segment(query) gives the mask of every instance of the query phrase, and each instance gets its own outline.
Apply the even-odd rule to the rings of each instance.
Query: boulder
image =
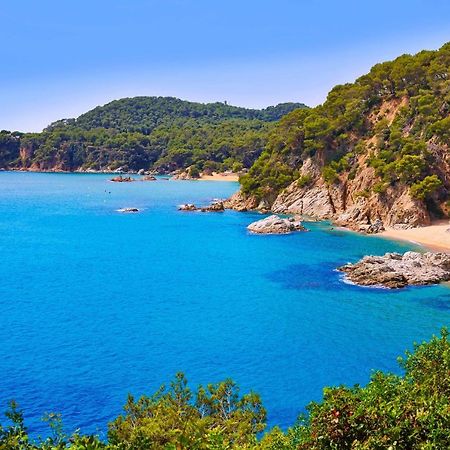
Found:
[[[288,218],[282,218],[277,215],[272,215],[270,216],[252,223],[246,228],[253,233],[260,234],[285,234],[297,231],[307,231],[305,227],[301,223],[298,219],[292,217]]]
[[[221,201],[216,201],[207,206],[201,207],[196,207],[196,205],[192,204],[184,204],[179,206],[177,210],[184,211],[191,211],[212,212],[222,212],[225,210],[224,203]]]
[[[383,222],[380,220],[382,219],[377,219],[372,223],[370,224],[366,230],[366,233],[369,234],[376,234],[386,230],[385,229]]]
[[[224,205],[222,201],[218,201],[211,203],[209,206],[203,207],[200,209],[202,212],[223,212],[225,209]]]
[[[131,182],[135,181],[135,179],[131,177],[123,177],[120,175],[115,177],[110,180],[112,182]]]
[[[450,280],[450,254],[444,253],[435,253],[431,252],[421,253],[409,251],[403,254],[395,253],[387,253],[383,256],[366,256],[354,264],[348,264],[338,268],[338,270],[344,272],[347,279],[356,284],[364,286],[382,286],[390,288],[400,288],[409,285],[419,285],[434,284]]]
[[[198,208],[194,205],[196,204],[191,204],[187,203],[189,204],[183,204],[178,207],[178,210],[183,211],[196,211]]]
[[[142,179],[142,181],[155,181],[158,179],[152,175],[145,175]]]

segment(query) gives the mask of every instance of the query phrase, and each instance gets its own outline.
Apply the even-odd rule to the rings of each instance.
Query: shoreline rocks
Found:
[[[395,253],[387,253],[383,256],[366,256],[356,263],[352,264],[347,264],[338,268],[338,270],[345,273],[346,279],[358,285],[365,286],[383,286],[389,288],[400,288],[410,285],[419,285],[436,284],[441,282],[450,280],[450,254],[444,253],[433,253],[431,252],[421,253],[409,251],[403,254]]]
[[[224,212],[225,209],[222,201],[216,201],[205,207],[200,208],[200,211],[203,212]]]
[[[137,181],[133,178],[128,176],[129,177],[124,177],[121,175],[114,177],[109,181],[114,182],[130,182]]]
[[[269,211],[274,214],[298,214],[304,217],[313,217],[320,220],[331,220],[339,226],[369,234],[376,234],[384,228],[399,226],[406,228],[430,225],[435,216],[428,208],[427,202],[413,197],[409,187],[403,183],[381,185],[373,167],[368,166],[367,155],[354,155],[357,170],[348,173],[336,174],[336,179],[332,182],[323,178],[323,162],[321,157],[306,158],[299,170],[299,177],[279,192],[269,191],[263,196],[240,191],[228,199],[226,207],[240,211],[253,210],[264,212]],[[445,205],[436,197],[436,207],[440,208],[447,218]],[[446,167],[444,159],[441,164]]]
[[[225,210],[224,203],[221,201],[216,201],[207,206],[202,207],[198,207],[194,204],[189,204],[189,203],[181,205],[178,208],[179,211],[190,211],[211,212],[224,212]]]
[[[197,211],[198,209],[195,204],[191,204],[187,203],[179,206],[178,209],[180,211]]]
[[[303,226],[299,220],[293,217],[287,218],[282,218],[276,215],[272,215],[270,216],[252,223],[246,228],[253,233],[258,234],[286,234],[298,231],[307,231],[307,229]]]

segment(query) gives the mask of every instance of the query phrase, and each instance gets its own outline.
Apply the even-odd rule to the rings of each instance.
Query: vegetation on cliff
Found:
[[[368,74],[357,79],[354,83],[337,86],[331,90],[324,104],[311,109],[296,110],[283,117],[270,133],[266,149],[241,181],[243,194],[272,203],[280,192],[299,177],[312,176],[313,184],[319,181],[331,187],[335,185],[344,187],[366,168],[372,182],[360,192],[361,196],[382,195],[391,187],[399,192],[408,191],[413,199],[427,201],[429,209],[444,213],[450,189],[449,149],[450,143],[450,42],[437,51],[423,51],[415,55],[403,55],[393,61],[375,65]],[[319,172],[309,174],[301,170],[307,160]]]
[[[133,97],[113,101],[103,106],[99,106],[75,119],[65,119],[55,122],[47,127],[44,131],[49,131],[70,125],[86,130],[98,128],[114,129],[123,132],[138,132],[148,135],[159,126],[169,127],[176,126],[181,126],[192,119],[198,124],[213,124],[232,119],[245,120],[258,120],[266,122],[277,121],[284,115],[296,108],[301,108],[306,105],[298,103],[286,103],[273,106],[260,110],[238,107],[219,102],[206,104],[187,101],[172,97]]]
[[[23,415],[13,401],[6,415],[8,423],[0,428],[0,449],[209,449],[213,450],[238,449],[269,450],[314,449],[439,449],[450,448],[450,344],[447,332],[444,328],[440,337],[434,337],[428,342],[415,346],[415,352],[406,352],[406,357],[399,360],[404,372],[402,376],[377,372],[373,374],[367,386],[325,388],[322,402],[313,402],[307,408],[307,414],[301,415],[297,423],[285,432],[276,427],[261,435],[265,427],[266,413],[257,394],[251,393],[241,395],[236,385],[230,380],[200,388],[194,392],[190,389],[184,376],[179,373],[168,389],[163,387],[150,397],[144,396],[137,400],[130,396],[124,408],[124,413],[109,424],[108,442],[103,442],[96,437],[77,434],[65,436],[59,415],[52,414],[45,416],[52,429],[52,436],[38,443],[31,440],[25,427]]]
[[[114,170],[120,167],[126,170],[152,169],[167,171],[193,166],[198,170],[239,170],[250,167],[265,147],[268,132],[274,122],[284,114],[305,105],[297,103],[286,103],[260,110],[241,108],[222,103],[204,104],[185,101],[169,97],[137,97],[118,100],[96,108],[75,119],[65,119],[52,123],[41,133],[10,133],[4,130],[0,135],[0,167],[19,168],[31,168],[37,170],[64,170],[71,171],[79,169]]]

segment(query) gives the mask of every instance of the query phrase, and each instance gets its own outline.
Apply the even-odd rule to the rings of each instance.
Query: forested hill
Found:
[[[71,171],[78,170],[153,170],[168,172],[179,169],[191,168],[192,173],[202,171],[239,170],[250,167],[265,147],[269,132],[273,127],[274,121],[297,108],[306,108],[302,103],[285,103],[259,110],[231,106],[224,103],[201,104],[168,97],[137,97],[118,100],[96,108],[75,119],[63,119],[51,124],[41,133],[25,133],[2,131],[0,135],[0,168],[14,169]]]
[[[259,120],[267,122],[277,121],[284,115],[298,108],[304,108],[305,104],[297,103],[285,103],[259,110],[233,106],[219,102],[206,104],[187,101],[172,97],[135,97],[116,100],[103,106],[99,106],[75,119],[67,119],[53,123],[46,130],[50,131],[62,125],[72,125],[86,130],[97,128],[115,129],[121,131],[140,132],[144,134],[149,134],[157,127],[161,125],[169,126],[174,125],[180,125],[191,119],[195,119],[197,123],[210,124],[222,122],[229,119]]]
[[[375,223],[407,227],[429,223],[433,219],[448,217],[450,206],[450,42],[437,51],[422,51],[415,55],[403,55],[392,61],[375,65],[368,74],[358,78],[355,82],[336,86],[329,94],[324,104],[311,109],[296,110],[283,117],[271,134],[267,147],[246,176],[242,178],[242,191],[230,204],[237,208],[271,209],[275,212],[288,212],[329,219],[359,229],[367,229]]]

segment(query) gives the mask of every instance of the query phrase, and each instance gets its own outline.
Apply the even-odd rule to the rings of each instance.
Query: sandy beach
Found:
[[[209,181],[222,181],[237,182],[239,179],[239,175],[234,173],[214,173],[211,175],[201,175],[200,179],[202,180]]]
[[[402,230],[387,228],[385,232],[380,233],[380,236],[393,239],[404,240],[420,244],[430,249],[435,250],[450,252],[450,232],[445,231],[450,228],[450,221],[441,221],[428,226]]]

